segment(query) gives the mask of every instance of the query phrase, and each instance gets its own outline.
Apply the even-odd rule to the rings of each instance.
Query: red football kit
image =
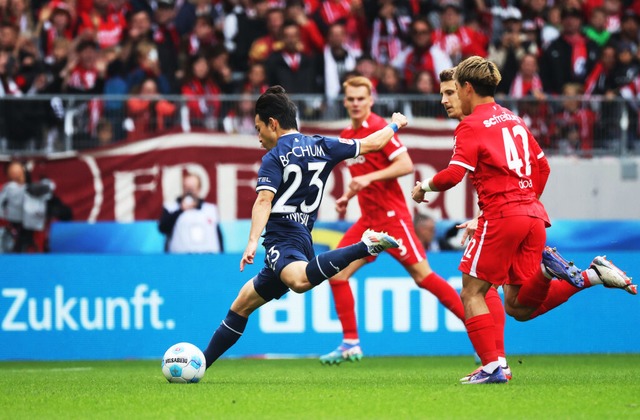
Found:
[[[538,271],[546,237],[545,228],[551,225],[544,207],[537,197],[542,193],[549,174],[549,166],[542,150],[521,119],[509,110],[493,102],[479,105],[458,126],[454,135],[454,152],[448,168],[436,175],[432,181],[438,190],[444,190],[460,181],[466,171],[470,171],[470,177],[478,195],[478,203],[482,213],[479,218],[477,230],[465,249],[459,268],[463,272],[494,284],[520,284]]]
[[[403,265],[412,265],[425,259],[425,252],[413,229],[412,217],[397,179],[372,182],[368,187],[358,192],[357,196],[361,212],[361,218],[348,229],[337,247],[343,247],[354,244],[360,241],[364,231],[369,228],[376,230],[384,230],[398,240],[400,247],[386,250]],[[386,168],[395,157],[407,150],[396,134],[381,151],[370,153],[345,161],[353,178]],[[349,127],[341,132],[340,137],[351,139],[361,139],[385,127],[388,123],[381,117],[372,112],[359,129]],[[376,257],[370,257],[368,261],[373,261]]]

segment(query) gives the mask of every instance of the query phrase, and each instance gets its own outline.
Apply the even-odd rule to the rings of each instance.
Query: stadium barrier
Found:
[[[260,262],[239,274],[240,254],[212,255],[150,255],[6,255],[1,257],[2,279],[0,286],[0,360],[67,360],[159,358],[172,343],[186,341],[204,347],[224,316],[241,285],[260,269]],[[400,265],[385,254],[376,263],[363,268],[352,281],[363,348],[369,356],[412,355],[469,355],[473,353],[462,323],[438,303],[432,295],[417,288]],[[621,291],[595,287],[576,295],[566,304],[533,321],[521,324],[508,317],[506,329],[506,347],[509,354],[586,353],[640,353],[640,337],[632,327],[639,324],[638,298]],[[309,356],[331,350],[341,339],[340,326],[334,312],[329,285],[325,283],[305,295],[290,293],[258,310],[251,318],[244,336],[225,356],[230,357]],[[453,285],[459,288],[461,280],[457,267],[460,256],[456,251],[429,255],[431,266]],[[637,277],[637,263],[640,252],[607,252],[608,257]],[[594,253],[573,252],[565,256],[573,258],[580,267],[587,267]]]
[[[40,95],[16,97],[4,96],[0,100],[0,153],[19,153],[36,154],[91,149],[128,140],[146,139],[170,133],[200,132],[254,135],[254,103],[256,96],[234,94],[186,97],[182,95],[148,96],[110,95]],[[608,98],[597,96],[565,97],[557,96],[540,101],[531,97],[516,99],[498,96],[497,101],[521,116],[548,155],[594,156],[598,155],[619,156],[638,153],[640,149],[640,133],[638,125],[638,97]],[[396,111],[402,112],[410,118],[410,128],[423,130],[432,135],[451,135],[456,122],[448,120],[440,101],[440,95],[405,94],[401,95],[378,95],[372,110],[386,118]],[[326,128],[338,131],[343,128],[348,117],[340,97],[332,100],[316,94],[290,95],[298,106],[302,131],[313,131],[328,135]],[[147,111],[129,112],[131,101],[147,105]],[[156,109],[164,103],[162,117]]]

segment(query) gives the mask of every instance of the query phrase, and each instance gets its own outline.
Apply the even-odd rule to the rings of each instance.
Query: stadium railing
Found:
[[[256,97],[245,95],[226,95],[195,97],[176,95],[151,97],[135,96],[29,95],[20,97],[0,97],[0,154],[42,154],[90,149],[127,140],[133,141],[169,133],[196,131],[233,134],[255,134],[253,108]],[[640,155],[640,133],[638,119],[640,104],[639,99],[592,97],[553,97],[542,101],[531,98],[516,99],[500,96],[496,101],[519,114],[548,155],[574,155],[579,157]],[[411,127],[428,135],[435,133],[452,136],[454,125],[445,124],[447,117],[441,104],[439,95],[405,95],[380,95],[375,99],[374,112],[388,118],[394,110],[402,112],[411,118]],[[329,134],[338,134],[348,118],[340,97],[330,100],[322,95],[290,95],[298,106],[301,127],[325,130]]]

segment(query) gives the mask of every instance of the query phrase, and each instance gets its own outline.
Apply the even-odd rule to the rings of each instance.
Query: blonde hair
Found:
[[[371,95],[373,90],[373,86],[371,81],[367,78],[363,76],[354,76],[349,78],[343,82],[343,90],[346,90],[347,87],[366,87],[368,91],[369,95]]]
[[[471,84],[477,94],[482,97],[495,96],[495,91],[502,78],[502,77],[495,63],[479,56],[473,56],[464,60],[456,66],[455,74],[455,78],[460,86],[467,82]]]

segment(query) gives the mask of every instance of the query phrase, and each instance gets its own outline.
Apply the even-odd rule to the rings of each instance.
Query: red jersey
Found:
[[[540,218],[550,227],[549,219],[542,203],[538,200],[536,191],[541,190],[539,185],[534,185],[540,182],[540,160],[545,159],[543,151],[520,117],[495,103],[477,105],[473,112],[460,123],[454,133],[455,146],[450,165],[458,165],[470,171],[470,177],[478,195],[478,203],[485,219],[493,219],[510,216],[523,215]]]
[[[396,216],[412,218],[407,206],[405,199],[397,179],[389,180],[372,182],[368,187],[362,190],[357,194],[362,216],[371,219],[387,218],[395,212]],[[369,153],[345,161],[353,178],[386,168],[395,157],[407,150],[395,134],[394,136],[381,151]],[[385,127],[388,123],[381,117],[372,113],[357,131],[350,127],[342,131],[340,137],[350,139],[361,139]]]

